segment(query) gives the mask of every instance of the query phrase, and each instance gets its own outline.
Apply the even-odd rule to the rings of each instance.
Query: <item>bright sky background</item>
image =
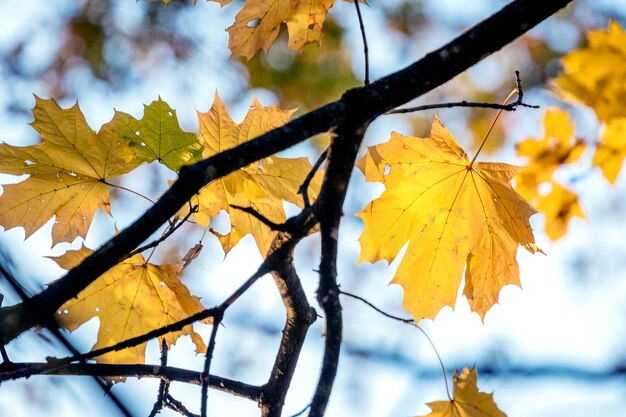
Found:
[[[594,372],[625,363],[626,272],[623,230],[626,195],[623,174],[613,188],[594,170],[576,168],[564,173],[564,180],[581,177],[572,185],[580,194],[587,221],[573,220],[568,236],[553,244],[543,233],[541,215],[532,218],[539,245],[548,256],[518,253],[523,289],[506,287],[482,324],[461,296],[454,311],[446,307],[434,321],[426,320],[421,323],[442,356],[449,376],[454,368],[477,364],[481,390],[494,393],[497,404],[511,417],[584,417],[595,415],[622,417],[626,408],[626,386],[623,379],[597,381],[583,378],[527,378],[513,374],[500,379],[481,375],[481,362],[517,367],[563,366]],[[436,358],[428,342],[414,329],[386,319],[356,301],[344,299],[346,344],[328,416],[390,417],[427,414],[425,403],[446,398]],[[90,125],[95,128],[110,119],[115,108],[141,117],[143,105],[160,96],[176,109],[184,129],[196,131],[195,110],[207,111],[216,89],[239,121],[256,94],[265,106],[276,102],[270,91],[241,89],[245,79],[228,64],[227,34],[221,30],[230,25],[234,10],[200,2],[180,18],[179,27],[212,46],[183,67],[169,62],[123,92],[114,94],[79,71],[71,79],[80,93],[78,99]],[[262,279],[227,315],[225,328],[219,331],[214,373],[260,385],[270,370],[282,325],[282,305],[270,277]],[[504,1],[425,1],[427,12],[445,23],[402,55],[392,47],[395,35],[386,33],[376,2],[363,10],[370,42],[372,79],[390,73],[450,39],[463,28],[492,14]],[[338,270],[343,289],[360,294],[391,313],[403,316],[401,288],[388,285],[398,264],[357,264],[362,223],[352,214],[382,192],[381,187],[365,183],[361,172],[355,172],[346,206]],[[0,415],[25,416],[40,414],[49,416],[112,415],[107,403],[88,378],[57,379],[35,376],[29,380],[3,384],[0,388]],[[254,272],[262,259],[248,238],[225,258],[216,240],[205,238],[203,256],[190,266],[185,283],[210,306],[221,301]],[[29,28],[39,27],[27,53],[32,65],[39,65],[60,41],[53,36],[63,14],[74,6],[62,0],[9,2],[0,0],[0,50],[7,48]],[[50,250],[50,223],[24,243],[22,229],[14,229],[0,235],[15,257],[22,273],[43,285],[63,273],[44,255],[61,254],[69,245],[60,245]],[[311,329],[287,402],[284,415],[294,414],[309,402],[321,359],[322,320]],[[157,381],[131,380],[113,390],[130,404],[138,403],[138,414],[146,416],[156,395]],[[296,258],[305,289],[314,301],[318,245],[316,237],[309,238],[299,247]],[[212,391],[209,404],[215,415],[258,416],[256,404]],[[0,123],[0,141],[23,145],[37,140],[27,114]],[[523,110],[509,119],[516,128],[508,133],[512,142],[542,134],[542,111]],[[534,30],[565,51],[577,42],[577,30],[565,21],[551,21]],[[510,75],[504,70],[506,49],[468,72],[476,84],[494,82]],[[55,352],[41,352],[38,337],[26,336],[8,346],[11,357],[21,361],[41,359]],[[390,131],[408,129],[410,123],[396,116],[376,121],[368,131],[367,145],[387,141]],[[181,340],[173,349],[170,364],[201,370],[203,356],[193,356],[189,340]],[[332,12],[353,26],[344,44],[352,51],[362,50],[351,4],[338,3]],[[113,211],[121,228],[146,208],[143,202],[125,198],[123,210]],[[99,226],[91,230],[86,243],[95,247],[113,232],[113,222],[99,215]],[[464,122],[459,110],[439,111],[443,121],[462,142]],[[45,95],[44,81],[19,85],[19,101],[32,108],[32,94]],[[72,338],[85,350],[93,343],[98,323],[94,320],[78,330]],[[136,24],[141,3],[119,1],[116,10],[130,26]],[[197,412],[199,389],[178,384],[172,392]],[[527,91],[527,101],[545,106],[559,104],[546,90]],[[578,111],[583,117],[577,132],[586,137],[596,127],[586,111]],[[491,157],[516,163],[512,144]],[[286,154],[316,156],[311,148],[302,145]],[[616,1],[579,2],[609,10]],[[362,55],[354,54],[354,69],[360,75],[363,70]],[[149,359],[158,362],[156,342],[149,345]],[[145,185],[140,174],[129,184],[141,190]],[[188,237],[191,245],[201,237],[199,233]],[[0,104],[3,100],[5,84],[0,82]],[[208,339],[209,327],[197,328]],[[143,175],[153,175],[151,168],[144,168]],[[181,85],[194,86],[180,94]]]

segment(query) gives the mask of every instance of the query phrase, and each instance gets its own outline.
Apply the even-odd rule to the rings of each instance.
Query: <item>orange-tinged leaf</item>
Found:
[[[288,47],[299,52],[308,44],[313,43],[321,44],[322,35],[322,27],[328,11],[333,5],[336,0],[246,0],[243,8],[236,16],[235,23],[227,29],[229,33],[229,48],[233,55],[240,55],[250,59],[260,47],[267,53],[271,45],[278,36],[281,24],[286,23],[289,34]]]
[[[72,331],[96,316],[100,322],[97,341],[93,349],[107,347],[183,319],[204,309],[197,297],[191,295],[188,289],[180,280],[179,275],[182,266],[173,264],[157,265],[147,263],[141,255],[135,255],[112,268],[81,292],[76,298],[69,301],[62,306],[57,315],[58,324]],[[144,363],[146,343],[100,356],[95,359],[101,363]],[[62,267],[70,270],[93,251],[83,246],[81,249],[69,252],[57,258],[52,258]],[[168,346],[173,345],[180,336],[187,335],[191,337],[199,353],[205,351],[205,346],[201,338],[189,324],[180,331],[163,336]]]
[[[600,120],[608,121],[612,118],[626,115],[626,68],[624,64],[626,57],[626,33],[615,21],[611,21],[607,30],[601,30],[593,31],[588,34],[588,46],[569,53],[561,60],[565,71],[553,81],[560,94],[566,98],[575,100],[594,108]]]
[[[0,223],[7,229],[18,226],[24,227],[27,238],[55,215],[56,221],[52,230],[53,243],[72,240],[78,236],[85,237],[97,208],[110,215],[110,203],[106,180],[131,171],[141,162],[135,161],[126,141],[115,132],[120,122],[119,113],[97,133],[89,127],[77,103],[70,109],[61,109],[54,100],[44,100],[36,97],[36,105],[33,110],[35,119],[32,125],[41,135],[44,142],[23,148],[0,143],[0,172],[15,175],[29,174],[28,178],[18,184],[3,185],[3,193],[0,197]]]
[[[455,369],[453,377],[453,383],[454,391],[452,400],[431,402],[427,404],[433,411],[424,417],[506,417],[506,414],[499,409],[493,400],[493,394],[489,394],[479,391],[477,387],[477,373],[475,368],[469,370],[466,366],[460,376]]]
[[[454,305],[464,269],[466,280],[464,291],[472,309],[482,317],[497,300],[500,289],[507,284],[519,285],[519,269],[515,258],[519,244],[531,252],[538,251],[528,220],[536,211],[511,188],[510,179],[519,171],[518,167],[502,163],[475,163],[471,168],[469,158],[451,134],[437,119],[433,124],[430,138],[407,137],[394,132],[388,142],[370,148],[359,166],[365,166],[366,179],[379,182],[381,176],[386,189],[382,195],[370,203],[357,215],[363,219],[366,228],[360,238],[361,248],[360,261],[374,262],[384,259],[391,263],[405,243],[410,243],[392,282],[404,287],[404,306],[418,322],[423,318],[433,318],[442,307]]]
[[[605,178],[613,184],[616,182],[618,175],[621,170],[626,153],[626,117],[619,117],[611,120],[606,126],[595,152],[592,163],[595,166],[600,167]]]
[[[203,227],[208,227],[212,218],[223,209],[230,214],[231,230],[226,236],[217,234],[226,253],[248,234],[252,234],[262,254],[266,254],[275,233],[255,217],[230,206],[250,207],[275,223],[283,222],[286,217],[283,207],[283,201],[288,201],[303,208],[302,197],[296,193],[311,169],[311,165],[307,158],[284,158],[273,156],[252,164],[206,186],[191,203],[198,204],[198,212],[192,215],[196,222]],[[200,136],[204,143],[203,158],[207,158],[245,142],[287,122],[294,111],[282,110],[274,106],[264,108],[255,98],[250,109],[241,124],[237,124],[231,119],[225,106],[216,93],[214,104],[208,113],[198,113],[200,125]],[[321,184],[321,176],[319,172],[310,184],[309,197],[315,200]]]

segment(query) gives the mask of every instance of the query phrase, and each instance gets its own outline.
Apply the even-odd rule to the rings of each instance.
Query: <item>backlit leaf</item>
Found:
[[[501,288],[507,284],[519,285],[519,269],[515,258],[519,244],[531,252],[538,251],[528,220],[536,211],[511,188],[510,181],[520,168],[502,163],[476,163],[470,167],[470,160],[449,131],[436,119],[433,124],[430,138],[407,137],[394,132],[388,142],[370,148],[358,165],[369,181],[382,181],[386,188],[382,195],[370,203],[357,215],[363,219],[366,228],[360,238],[361,248],[360,261],[374,262],[384,259],[391,263],[402,247],[409,241],[408,248],[392,281],[404,287],[404,306],[418,322],[423,318],[433,318],[443,306],[454,306],[464,269],[466,274],[464,292],[472,309],[482,317],[497,300]]]
[[[506,417],[506,415],[498,408],[493,400],[493,394],[484,393],[478,390],[477,385],[477,373],[475,369],[469,370],[466,366],[460,376],[455,369],[453,380],[454,391],[452,400],[431,402],[427,404],[433,411],[424,417]]]
[[[41,135],[44,142],[23,148],[0,143],[0,172],[15,175],[27,174],[28,178],[16,184],[4,185],[0,201],[0,223],[7,229],[19,226],[24,227],[27,238],[55,215],[56,220],[52,230],[53,244],[63,241],[70,241],[79,236],[85,237],[97,208],[110,215],[110,204],[107,180],[129,172],[140,164],[128,146],[128,142],[116,132],[122,122],[121,113],[116,113],[112,121],[104,125],[97,134],[89,127],[77,103],[71,109],[61,109],[54,100],[44,100],[36,97],[36,105],[33,110],[35,119],[32,125]]]
[[[252,234],[262,254],[266,253],[275,233],[267,226],[253,216],[230,206],[250,207],[275,223],[283,222],[286,218],[282,201],[288,201],[303,208],[302,196],[296,193],[311,169],[311,165],[307,158],[284,158],[272,156],[243,168],[206,186],[192,202],[200,207],[193,217],[198,224],[207,228],[213,218],[222,210],[229,212],[231,224],[230,232],[225,235],[217,234],[226,253],[248,234]],[[255,99],[242,124],[236,124],[230,117],[225,106],[217,95],[210,112],[198,114],[200,125],[200,136],[204,142],[203,159],[243,143],[287,122],[294,112],[279,109],[275,106],[264,107]],[[316,198],[321,184],[321,176],[319,171],[311,183],[309,190],[309,196],[312,200]]]
[[[57,317],[59,324],[71,331],[95,317],[99,319],[98,339],[92,349],[107,347],[183,319],[204,309],[200,302],[199,298],[191,295],[188,288],[181,282],[179,276],[182,266],[173,264],[157,265],[147,263],[141,255],[135,255],[112,268],[83,290],[76,298],[69,301],[60,308]],[[144,363],[146,343],[119,351],[106,354],[95,359],[102,363]],[[71,269],[93,251],[83,246],[80,250],[70,251],[58,258],[53,258],[63,269]],[[198,352],[204,352],[206,348],[201,338],[190,325],[177,332],[167,334],[163,337],[169,347],[181,336],[190,335]]]

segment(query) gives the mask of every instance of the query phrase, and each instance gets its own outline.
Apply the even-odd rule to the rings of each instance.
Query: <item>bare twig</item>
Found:
[[[320,155],[313,166],[309,172],[307,176],[301,185],[298,190],[298,194],[302,194],[304,206],[306,208],[310,207],[310,201],[308,195],[308,188],[315,175],[319,169],[326,158],[329,148],[327,147]]]
[[[206,352],[204,365],[204,369],[202,373],[201,398],[201,417],[207,417],[208,397],[208,390],[210,383],[210,368],[212,361],[216,340],[216,335],[223,318],[223,312],[214,318],[213,325]]]
[[[235,205],[230,204],[229,207],[242,211],[251,215],[274,231],[286,231],[286,226],[283,222],[283,224],[276,223],[272,221],[251,207],[247,207]]]
[[[477,102],[462,101],[418,106],[407,108],[397,109],[389,111],[385,114],[400,114],[427,110],[445,108],[461,107],[497,109],[507,111],[515,111],[519,107],[524,107],[536,109],[541,106],[535,105],[531,105],[523,102],[523,94],[522,83],[520,78],[519,71],[515,71],[516,81],[516,89],[518,94],[518,98],[515,102],[508,104]]]
[[[363,43],[364,52],[365,68],[364,84],[367,85],[370,83],[369,78],[369,66],[368,47],[366,35],[363,21],[361,13],[359,4],[360,0],[354,0],[356,10],[359,23],[360,30]]]
[[[198,417],[200,416],[196,414],[191,412],[179,401],[174,398],[169,394],[168,394],[166,399],[167,401],[166,406],[171,409],[186,417]]]
[[[160,382],[157,398],[154,405],[149,417],[155,417],[157,413],[167,405],[166,399],[169,394],[169,389],[170,381],[164,378],[162,378]],[[161,354],[160,363],[161,367],[167,367],[168,347],[164,337],[161,342]]]
[[[129,253],[126,258],[127,259],[146,250],[157,247],[161,243],[167,239],[187,221],[191,215],[198,211],[199,206],[194,204],[190,209],[186,216],[181,220],[179,222],[170,224],[170,225],[163,234],[162,236],[146,245],[140,247]]]

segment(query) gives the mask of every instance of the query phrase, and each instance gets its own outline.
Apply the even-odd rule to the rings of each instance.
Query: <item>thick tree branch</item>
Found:
[[[263,417],[277,417],[281,416],[284,403],[309,326],[316,320],[316,312],[309,304],[305,293],[295,269],[293,261],[293,251],[295,244],[293,237],[288,233],[279,233],[274,240],[269,252],[271,257],[281,261],[272,266],[272,274],[283,301],[286,312],[286,319],[279,348],[268,382],[264,386],[259,402]],[[283,244],[286,240],[290,244]],[[280,250],[281,254],[277,254]]]
[[[361,121],[360,114],[362,110],[359,103],[354,103],[355,117],[339,127],[336,138],[334,138],[328,153],[328,165],[320,194],[313,208],[320,223],[321,239],[321,253],[317,299],[324,312],[326,328],[324,351],[319,379],[311,404],[309,417],[320,417],[324,415],[337,371],[343,331],[342,312],[339,296],[336,265],[338,249],[338,237],[343,205],[354,163],[366,129],[370,120]]]
[[[166,222],[206,184],[244,166],[301,142],[313,135],[327,131],[355,115],[362,121],[368,121],[437,87],[504,46],[565,6],[573,0],[516,0],[489,18],[481,22],[448,44],[406,68],[368,85],[348,91],[341,99],[304,115],[282,127],[273,130],[255,139],[190,166],[181,169],[179,178],[161,198],[136,221],[103,245],[79,265],[31,299],[17,305],[0,309],[0,344],[9,342],[26,330],[49,319],[63,303],[74,297],[98,277],[123,259]]]

